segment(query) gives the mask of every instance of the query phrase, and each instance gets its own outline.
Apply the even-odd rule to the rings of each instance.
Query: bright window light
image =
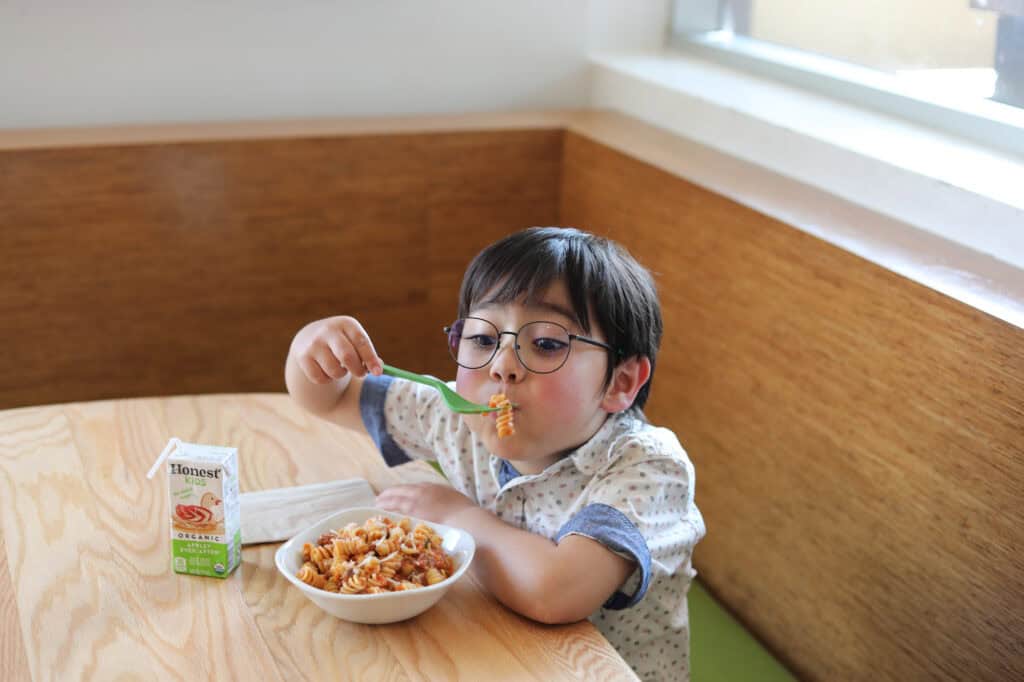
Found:
[[[676,0],[673,17],[673,45],[771,77],[936,127],[1018,155],[1024,154],[1024,0],[759,0]]]

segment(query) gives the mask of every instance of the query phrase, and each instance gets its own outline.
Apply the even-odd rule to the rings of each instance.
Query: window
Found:
[[[726,63],[939,128],[1015,154],[1024,154],[1024,0],[792,0],[676,0],[673,17],[673,43],[679,47],[711,56]]]

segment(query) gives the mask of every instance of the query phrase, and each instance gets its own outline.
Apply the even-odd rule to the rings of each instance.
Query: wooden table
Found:
[[[441,479],[423,462],[388,470],[367,437],[323,422],[303,413],[283,394],[248,394],[119,400],[0,410],[0,680],[157,679],[222,680],[481,680],[636,679],[623,660],[592,625],[545,626],[527,620],[502,607],[467,575],[433,608],[408,622],[379,626],[357,625],[327,616],[277,573],[272,560],[276,545],[245,547],[241,566],[226,580],[178,575],[170,571],[166,480],[146,480],[145,472],[171,435],[189,441],[238,446],[241,492],[362,476],[377,490],[399,482]]]

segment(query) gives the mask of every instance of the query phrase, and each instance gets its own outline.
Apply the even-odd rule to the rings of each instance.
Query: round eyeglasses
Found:
[[[450,355],[459,366],[469,369],[479,369],[490,363],[497,353],[502,335],[511,335],[514,339],[513,349],[522,366],[532,373],[545,374],[557,371],[565,364],[569,356],[573,341],[579,341],[602,348],[612,353],[617,353],[611,346],[599,341],[571,333],[563,326],[555,322],[538,321],[526,323],[516,331],[501,331],[492,323],[482,318],[469,317],[459,319],[444,328]]]

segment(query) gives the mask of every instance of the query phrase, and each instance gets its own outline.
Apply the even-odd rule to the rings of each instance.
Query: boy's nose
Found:
[[[515,382],[522,378],[525,372],[514,349],[517,339],[513,338],[500,345],[490,365],[490,373],[492,378],[497,381],[507,383]]]

